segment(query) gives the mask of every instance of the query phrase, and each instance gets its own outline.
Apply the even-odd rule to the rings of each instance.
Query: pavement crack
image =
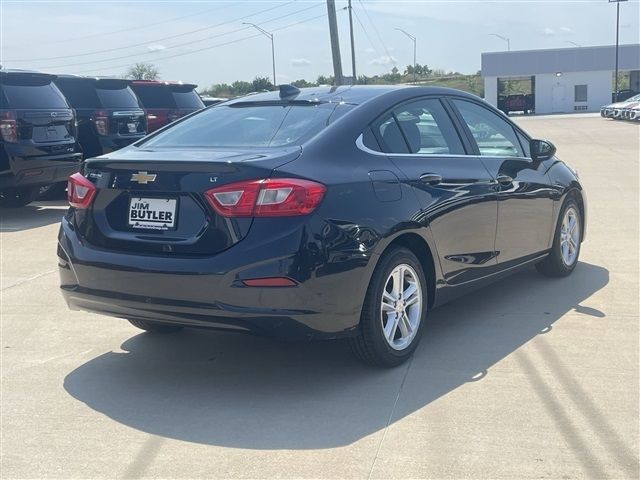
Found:
[[[43,272],[34,276],[27,278],[6,287],[1,288],[0,291],[5,291],[10,289],[24,284],[42,277],[52,274],[56,273],[57,270],[54,269],[49,271]]]
[[[393,405],[386,424],[383,433],[382,437],[376,450],[376,453],[372,463],[368,478],[370,480],[372,476],[374,468],[378,458],[389,427],[395,412],[400,396],[403,389],[411,366],[414,358],[413,354],[407,363],[407,365],[402,381],[400,385]]]

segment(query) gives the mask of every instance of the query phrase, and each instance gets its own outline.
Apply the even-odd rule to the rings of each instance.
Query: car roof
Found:
[[[52,79],[56,77],[56,75],[46,73],[38,71],[33,70],[19,69],[0,69],[0,76],[15,76],[24,75],[33,77],[36,76],[48,77]]]
[[[301,88],[298,94],[288,98],[299,101],[342,102],[353,104],[360,104],[377,97],[401,90],[414,90],[416,95],[458,95],[476,98],[476,96],[459,90],[443,87],[399,85],[354,85],[352,86],[324,86]],[[281,100],[279,91],[269,91],[271,92],[256,93],[234,99],[225,103],[227,105],[240,102],[272,102]]]
[[[181,81],[150,80],[132,80],[132,85],[137,86],[153,86],[151,87],[159,86],[178,87],[182,90],[191,89],[196,89],[198,85],[189,83],[185,83]]]

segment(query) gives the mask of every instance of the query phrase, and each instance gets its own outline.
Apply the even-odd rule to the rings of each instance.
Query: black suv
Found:
[[[70,175],[77,172],[82,156],[76,144],[77,130],[76,118],[73,111],[58,88],[53,83],[55,76],[32,71],[18,70],[0,70],[0,207],[17,207],[26,205],[36,198],[41,187],[65,180]]]
[[[136,96],[130,87],[130,81],[121,79],[107,78],[85,77],[72,75],[60,75],[56,77],[55,82],[76,112],[78,123],[78,139],[85,158],[95,157],[116,150],[136,141],[146,135],[146,123],[145,114]]]

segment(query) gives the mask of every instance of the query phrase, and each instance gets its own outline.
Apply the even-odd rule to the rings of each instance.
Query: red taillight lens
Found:
[[[205,192],[205,197],[218,214],[227,217],[263,217],[308,215],[317,207],[323,198],[326,191],[326,186],[313,181],[298,179],[264,179],[233,183],[212,189]]]
[[[69,203],[72,207],[80,209],[85,209],[89,207],[96,193],[96,188],[93,183],[92,183],[80,173],[76,173],[68,178],[67,195]]]
[[[93,114],[91,118],[94,125],[98,134],[104,136],[108,135],[109,131],[109,121],[108,112],[102,110],[98,110],[93,112]]]
[[[16,113],[12,110],[0,110],[0,134],[5,142],[14,143],[18,142],[17,128]]]

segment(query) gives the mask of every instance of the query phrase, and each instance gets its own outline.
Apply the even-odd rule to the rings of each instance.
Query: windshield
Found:
[[[262,105],[254,104],[222,105],[205,110],[144,141],[144,146],[149,148],[160,147],[166,148],[203,147],[275,147],[293,145],[299,145],[319,132],[329,124],[330,119],[343,113],[350,107],[345,104],[273,105],[273,104]]]

